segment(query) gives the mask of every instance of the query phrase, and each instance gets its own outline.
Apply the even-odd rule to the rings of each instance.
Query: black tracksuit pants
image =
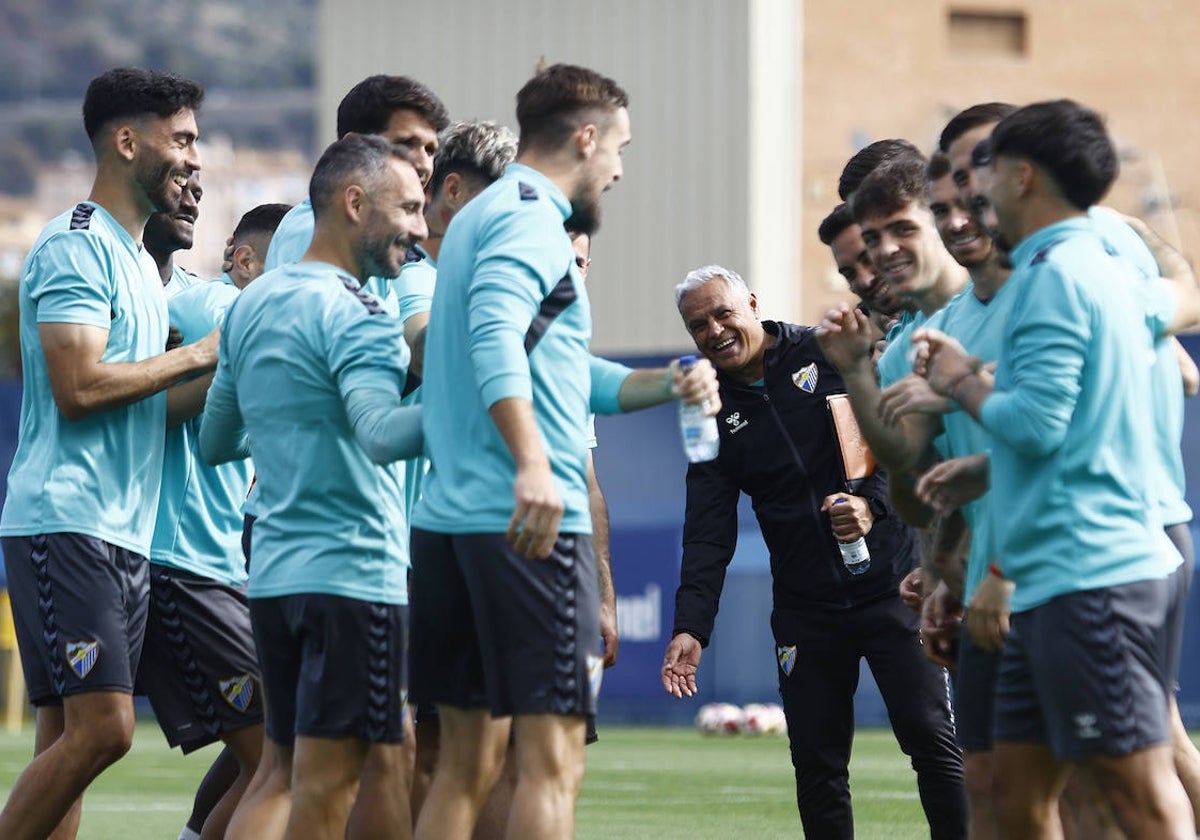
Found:
[[[919,794],[930,828],[931,840],[958,840],[966,837],[967,814],[961,753],[956,743],[946,671],[925,659],[918,634],[919,618],[894,595],[862,606],[835,612],[775,609],[771,620],[778,651],[780,693],[787,721],[800,816],[807,840],[850,840],[854,837],[848,767],[854,728],[853,699],[859,681],[859,659],[865,657],[882,694],[897,741],[916,771]],[[792,647],[796,648],[792,667],[786,670]]]

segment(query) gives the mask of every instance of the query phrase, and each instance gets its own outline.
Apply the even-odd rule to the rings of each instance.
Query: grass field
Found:
[[[581,840],[723,840],[795,838],[800,836],[786,738],[706,738],[689,729],[601,727],[601,741],[588,749],[588,768],[578,810],[577,837]],[[139,724],[132,753],[95,782],[85,800],[81,840],[173,840],[187,817],[196,784],[216,753],[214,748],[186,757],[170,752],[154,724]],[[855,803],[856,835],[859,840],[904,840],[928,837],[916,795],[914,775],[887,730],[865,730],[858,732],[851,769],[851,784]],[[4,797],[31,753],[32,733],[17,736],[0,733],[0,797]]]

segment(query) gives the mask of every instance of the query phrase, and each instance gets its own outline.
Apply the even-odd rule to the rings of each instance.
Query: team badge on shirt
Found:
[[[598,696],[601,686],[603,675],[603,658],[592,654],[587,654],[587,668],[590,693],[593,703]]]
[[[99,648],[98,640],[88,642],[71,642],[66,644],[66,653],[69,665],[80,679],[84,679],[90,672],[98,660]]]
[[[783,646],[777,646],[777,658],[780,668],[785,676],[790,676],[794,668],[797,654],[797,648],[795,645]]]
[[[805,392],[811,394],[815,392],[818,380],[818,372],[816,363],[813,362],[801,368],[793,373],[791,378],[796,387]]]
[[[226,680],[219,681],[218,685],[222,696],[233,708],[240,712],[245,712],[248,708],[253,697],[253,682],[249,674],[242,674]]]

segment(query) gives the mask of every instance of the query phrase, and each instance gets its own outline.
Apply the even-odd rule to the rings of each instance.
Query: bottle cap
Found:
[[[695,365],[697,361],[697,356],[693,355],[683,355],[678,358],[678,362],[681,369],[686,371]]]

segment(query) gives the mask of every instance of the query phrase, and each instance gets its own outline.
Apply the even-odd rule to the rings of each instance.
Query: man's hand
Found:
[[[968,630],[976,644],[985,651],[993,651],[1002,648],[1010,627],[1010,606],[1011,596],[1015,586],[1013,582],[989,572],[977,588],[971,600],[967,615]]]
[[[557,537],[564,508],[564,504],[554,483],[552,473],[548,462],[542,461],[536,464],[518,467],[513,487],[516,507],[508,528],[507,536],[517,552],[534,559],[547,559],[551,554]]]
[[[843,374],[854,369],[870,369],[874,343],[869,318],[843,302],[828,311],[816,333],[819,345],[826,359]]]
[[[602,600],[600,607],[600,629],[603,646],[603,667],[607,669],[613,666],[617,662],[619,640],[618,635],[618,623],[614,606]]]
[[[715,416],[721,408],[716,370],[707,358],[698,358],[696,362],[686,373],[681,370],[678,360],[670,362],[669,371],[672,392],[685,404],[698,404],[703,406],[706,415]]]
[[[229,274],[232,270],[234,266],[233,256],[235,251],[234,244],[234,238],[231,234],[227,239],[222,258],[223,260],[221,268],[222,273]],[[264,260],[267,254],[262,254]]]
[[[865,498],[844,493],[835,493],[825,498],[820,510],[829,514],[834,537],[841,542],[852,542],[867,535],[873,526],[874,516]]]
[[[955,643],[961,630],[962,604],[951,593],[946,583],[942,580],[925,601],[922,608],[920,632],[926,657],[935,663],[950,670],[956,668]]]
[[[169,325],[167,342],[165,348],[168,352],[182,345],[184,341],[184,337],[180,330],[175,325]]]
[[[899,585],[899,596],[907,607],[919,614],[921,610],[924,597],[924,574],[922,569],[918,567],[909,572],[901,581]]]
[[[922,328],[915,331],[912,340],[917,349],[913,367],[914,373],[927,379],[933,391],[944,396],[951,396],[950,391],[967,376],[978,371],[980,367],[979,360],[969,356],[957,340],[938,330]]]
[[[989,460],[986,452],[948,460],[936,464],[924,473],[915,485],[914,492],[920,500],[931,507],[940,515],[944,516],[985,494],[989,488]]]
[[[918,413],[936,415],[948,413],[953,408],[950,399],[934,393],[927,380],[914,374],[910,374],[897,381],[882,392],[879,407],[880,418],[890,426],[895,426],[900,418],[908,414]]]
[[[700,643],[696,638],[684,632],[675,635],[667,647],[661,672],[662,683],[666,692],[680,699],[694,696],[697,691],[695,677],[701,657],[702,651]]]

